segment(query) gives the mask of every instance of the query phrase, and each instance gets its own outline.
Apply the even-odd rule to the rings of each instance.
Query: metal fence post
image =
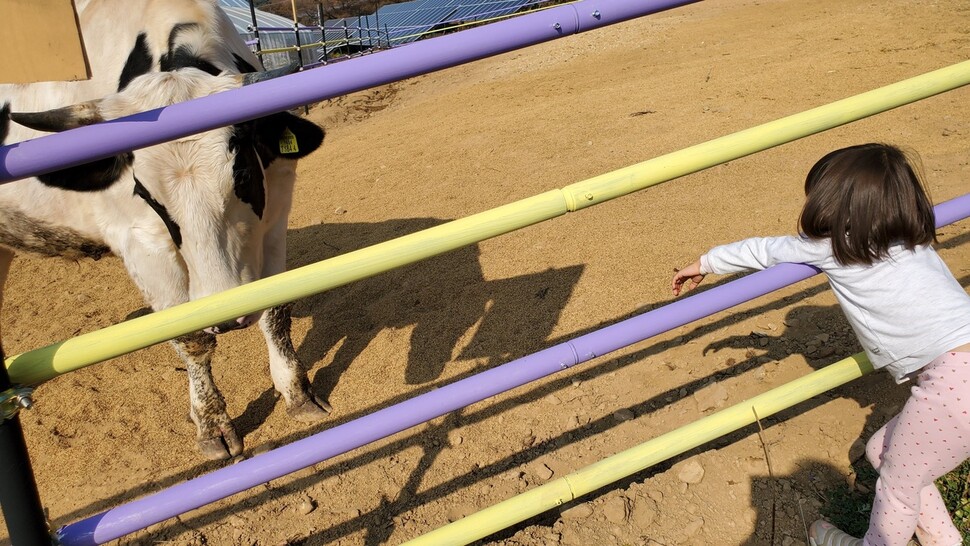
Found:
[[[13,390],[5,365],[0,364],[0,504],[12,545],[17,546],[52,545],[52,540],[35,481],[18,413],[19,409],[29,407],[30,399],[28,395]],[[2,349],[0,349],[0,362],[2,362]]]
[[[256,43],[256,49],[255,54],[261,59],[261,46],[260,42],[257,17],[254,2],[253,0],[249,1],[250,12],[252,20],[252,28],[254,36]]]
[[[325,16],[323,4],[318,2],[317,6],[318,10],[318,20],[321,31],[321,38],[323,53],[323,61],[325,64],[329,61],[327,49],[327,42],[325,20]]]

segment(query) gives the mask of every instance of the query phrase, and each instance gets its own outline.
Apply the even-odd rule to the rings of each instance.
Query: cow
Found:
[[[119,257],[152,310],[160,310],[284,271],[287,222],[295,180],[296,160],[317,149],[324,139],[324,129],[289,112],[273,115],[0,186],[0,250],[79,259],[97,259],[109,253]],[[10,104],[8,144],[239,87],[260,78],[258,58],[249,50],[215,0],[75,0],[81,32],[92,77],[84,81],[0,86],[0,104]],[[190,416],[198,427],[197,445],[207,459],[224,459],[242,454],[243,443],[234,429],[209,368],[218,334],[258,322],[268,345],[271,380],[284,399],[290,416],[302,422],[318,422],[332,410],[325,400],[315,396],[290,340],[290,306],[281,306],[177,338],[171,343],[185,363],[189,382]]]

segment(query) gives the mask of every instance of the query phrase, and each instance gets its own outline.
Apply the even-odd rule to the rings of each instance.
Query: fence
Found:
[[[390,64],[372,73],[383,75],[369,80],[360,77],[347,80],[362,89],[561,37],[696,1],[645,1],[632,5],[617,1],[588,0],[582,5],[590,11],[582,18],[574,7],[548,11],[546,17],[536,14],[494,25],[491,29],[468,30],[460,41],[455,35],[437,41],[430,47],[423,44],[411,48],[402,56],[389,51],[380,59]],[[354,88],[330,88],[325,84],[315,90],[316,98],[297,97],[292,105],[281,105],[263,100],[270,108],[242,114],[225,111],[207,126],[192,126],[191,116],[168,124],[168,134],[164,133],[166,108],[125,118],[136,125],[122,128],[123,120],[88,128],[96,130],[76,141],[78,130],[0,148],[0,183],[83,163],[114,154],[112,146],[126,151],[302,105],[351,92]],[[0,490],[0,503],[11,538],[19,545],[46,544],[47,528],[43,510],[37,491],[17,412],[30,403],[29,390],[10,383],[6,361],[0,372],[0,470],[4,486]],[[230,105],[236,108],[246,99],[244,94],[232,102],[226,95],[211,102],[207,108]],[[141,133],[141,140],[127,138],[138,133],[137,124],[154,119],[155,132]],[[76,149],[80,154],[69,154],[53,162],[44,162],[43,157],[57,154],[57,142],[63,142],[60,151]],[[115,140],[99,139],[99,129],[112,124]],[[353,70],[339,69],[349,74]],[[74,148],[79,141],[81,148]]]
[[[389,270],[619,197],[672,179],[739,158],[970,83],[970,60],[725,136],[599,176],[413,234],[263,279],[217,294],[157,312],[7,359],[10,375],[16,383],[35,384],[67,372],[228,320],[327,290]],[[214,97],[207,97],[161,110],[176,109]],[[266,83],[282,82],[286,89],[288,80],[308,73],[302,73]],[[34,141],[63,137],[87,127]],[[58,153],[42,159],[53,165]],[[112,133],[111,123],[102,128],[103,133]]]
[[[818,273],[817,269],[801,264],[783,264],[731,282],[445,386],[317,434],[96,515],[61,529],[59,537],[65,545],[100,544],[324,461],[445,414],[617,350],[806,279]],[[568,486],[567,481],[548,485],[511,502],[515,508],[495,507],[458,526],[429,535],[428,544],[464,544],[563,503],[752,422],[746,410],[757,406],[759,415],[767,416],[855,378],[870,370],[865,359],[857,355],[737,406],[671,433],[680,443],[659,437],[624,458],[633,462],[621,465],[611,457],[585,472],[593,474],[584,487]],[[970,217],[970,193],[936,206],[938,226]],[[660,456],[644,458],[643,450]]]
[[[699,0],[641,0],[634,2],[619,0],[584,0],[573,4],[563,5],[500,22],[410,44],[316,70],[310,70],[289,76],[104,123],[80,128],[0,148],[0,182],[33,176],[240,122],[473,61],[621,22],[660,11],[692,3]]]
[[[965,62],[698,145],[674,153],[409,236],[303,268],[41,349],[7,360],[15,383],[34,384],[76,368],[144,347],[231,318],[334,287],[402,265],[618,197],[669,180],[970,83],[970,62]],[[334,455],[302,445],[287,446],[197,479],[232,482],[230,489],[203,487],[195,480],[63,528],[60,534],[65,544],[92,544],[112,539],[133,531],[132,522],[145,526],[242,490],[237,479],[225,479],[226,473],[238,468],[262,484],[274,477],[259,469],[281,464],[296,471]],[[623,324],[629,331],[610,330],[606,346],[586,345],[587,336],[459,382],[423,396],[463,393],[467,398],[442,404],[419,396],[404,403],[419,407],[427,405],[426,413],[407,411],[407,420],[393,425],[407,427],[424,421],[410,422],[426,415],[437,416],[467,404],[462,401],[484,398],[654,335],[644,325],[657,322],[655,314],[641,323]],[[671,318],[671,324],[683,324],[814,274],[813,269],[794,265],[758,274],[686,299],[656,311]],[[6,159],[5,176],[18,177],[63,167],[55,161],[26,161],[5,147],[0,152]],[[371,441],[358,421],[321,433],[330,445],[339,437],[348,439],[337,448],[341,453]],[[124,132],[124,121],[36,139],[38,143],[76,133],[107,135]],[[192,112],[187,103],[140,115],[139,119],[156,118],[149,126],[173,127],[178,123],[165,114],[169,110]],[[300,80],[313,72],[289,76],[284,87],[299,92]],[[534,378],[513,369],[528,368],[537,373],[536,359],[543,363],[542,374]],[[970,202],[967,195],[946,206],[961,206],[966,217]],[[95,159],[92,155],[81,154],[65,161],[74,164]],[[148,142],[167,140],[149,131],[138,137]],[[256,107],[240,114],[236,107],[237,118],[262,116]],[[386,424],[384,412],[361,418]],[[96,153],[112,155],[120,151],[102,147]],[[224,125],[233,121],[206,121],[202,124]],[[367,87],[366,80],[345,85]],[[381,438],[393,432],[392,427],[383,429]],[[320,441],[320,434],[303,441]],[[272,81],[262,85],[269,94]],[[165,333],[152,332],[165,325]],[[610,2],[598,2],[604,9]]]

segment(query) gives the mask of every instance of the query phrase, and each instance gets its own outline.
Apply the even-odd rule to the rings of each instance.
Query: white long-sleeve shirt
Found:
[[[899,383],[906,381],[907,375],[919,369],[946,351],[970,342],[970,295],[963,289],[931,246],[921,246],[910,251],[900,245],[891,247],[889,257],[870,266],[840,265],[834,258],[829,239],[811,239],[792,236],[753,238],[713,248],[701,258],[701,272],[722,274],[764,269],[782,262],[803,263],[817,267],[824,272],[850,324],[875,368],[887,368]]]

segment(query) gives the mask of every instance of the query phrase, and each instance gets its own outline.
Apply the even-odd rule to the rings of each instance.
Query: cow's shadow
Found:
[[[548,339],[584,268],[579,265],[487,281],[481,267],[479,245],[473,244],[300,300],[293,307],[294,318],[311,317],[312,325],[296,351],[302,363],[310,369],[330,357],[313,377],[313,389],[320,397],[328,397],[349,365],[386,329],[410,330],[410,346],[404,370],[387,369],[387,374],[400,374],[405,383],[417,385],[433,381],[441,375],[446,363],[455,359],[481,359],[485,366],[513,359],[537,350]],[[288,231],[288,269],[293,269],[445,223],[442,219],[420,218],[368,223],[322,224]]]

